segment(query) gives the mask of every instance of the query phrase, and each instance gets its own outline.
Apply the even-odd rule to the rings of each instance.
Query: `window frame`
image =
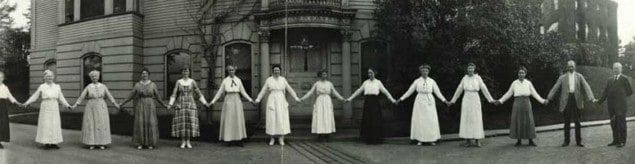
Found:
[[[174,49],[166,52],[163,56],[164,66],[163,75],[164,85],[163,83],[165,97],[168,98],[172,95],[172,90],[175,88],[169,88],[170,78],[169,73],[169,67],[168,56],[174,54],[181,54],[181,53],[189,55],[190,61],[189,59],[190,78],[193,78],[192,74],[194,73],[193,67],[194,63],[194,61],[193,57],[194,53],[188,50],[184,49]],[[173,86],[176,87],[176,84]]]
[[[86,82],[84,75],[86,74],[86,75],[90,72],[85,72],[85,65],[84,61],[86,58],[93,57],[99,57],[100,59],[99,66],[100,66],[98,71],[100,72],[100,77],[99,81],[102,82],[103,82],[103,57],[100,53],[94,52],[90,52],[86,53],[80,57],[80,81],[80,88],[85,88],[91,82]]]

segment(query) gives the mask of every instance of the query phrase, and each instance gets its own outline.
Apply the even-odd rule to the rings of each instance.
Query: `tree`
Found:
[[[216,86],[214,82],[214,65],[221,49],[222,43],[221,43],[223,34],[221,30],[222,26],[228,24],[228,17],[235,15],[241,15],[236,20],[232,20],[233,24],[229,26],[233,26],[248,19],[252,15],[254,10],[251,9],[249,13],[241,14],[237,14],[240,7],[244,7],[246,0],[237,0],[233,1],[221,0],[190,0],[188,6],[194,8],[188,8],[186,9],[192,21],[196,24],[195,28],[182,27],[182,30],[187,33],[195,36],[199,39],[202,52],[202,56],[209,65],[208,70],[208,75],[207,88],[206,92],[210,97],[213,96],[213,90]],[[208,124],[211,124],[212,112],[207,112],[206,116]],[[253,3],[252,9],[259,3]]]
[[[0,0],[0,30],[8,28],[10,28],[13,23],[14,20],[9,14],[15,11],[16,9],[16,4],[10,5],[7,0]]]
[[[392,77],[405,77],[405,79],[391,80],[397,82],[410,82],[416,75],[416,66],[425,63],[432,65],[436,80],[446,84],[456,84],[440,86],[445,90],[454,90],[460,79],[468,62],[476,63],[478,71],[492,89],[495,94],[499,94],[506,90],[510,81],[516,77],[516,71],[519,66],[527,66],[532,72],[534,78],[555,78],[565,60],[570,57],[561,49],[563,45],[561,36],[556,33],[541,34],[540,29],[542,14],[540,8],[540,0],[523,1],[519,0],[395,0],[378,2],[380,6],[375,13],[378,24],[379,36],[391,44],[391,54],[398,54],[400,58],[393,58],[394,68],[391,72],[398,75]],[[406,90],[407,85],[394,89],[401,90]],[[511,79],[509,80],[492,80],[494,79]],[[547,88],[545,83],[542,89]],[[549,82],[553,80],[543,80]]]
[[[13,22],[13,18],[9,15],[16,10],[16,5],[8,5],[8,2],[4,0],[0,0],[0,71],[5,72],[6,84],[18,93],[28,93],[28,82],[29,78],[28,57],[30,46],[30,34],[27,29],[21,28],[12,28]],[[29,95],[15,94],[16,98],[25,98]]]
[[[635,59],[635,41],[630,41],[632,42],[630,42],[622,47],[621,50],[622,51],[620,57],[621,55],[620,60],[624,65],[624,72],[629,74],[632,75],[633,66]],[[635,40],[635,37],[633,37],[634,39]]]

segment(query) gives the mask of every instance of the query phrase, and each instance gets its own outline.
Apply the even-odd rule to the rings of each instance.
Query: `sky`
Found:
[[[612,0],[618,2],[618,34],[621,41],[621,45],[623,45],[633,41],[633,37],[635,36],[635,0]],[[15,21],[14,27],[21,27],[26,26],[27,20],[22,14],[26,12],[29,8],[31,0],[8,0],[9,4],[13,4],[17,3],[17,8],[15,12],[11,14]]]

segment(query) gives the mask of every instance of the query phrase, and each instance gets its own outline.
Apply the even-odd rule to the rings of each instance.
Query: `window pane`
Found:
[[[167,55],[166,54],[167,67],[166,76],[167,87],[165,92],[166,96],[170,96],[175,86],[176,81],[182,77],[181,70],[183,68],[186,66],[190,66],[191,62],[190,55],[184,52],[172,52]],[[191,75],[192,71],[191,69],[190,73]]]
[[[387,61],[386,52],[386,45],[380,42],[376,41],[370,41],[362,44],[362,49],[361,47],[362,55],[362,68],[361,73],[364,79],[368,78],[367,71],[368,68],[373,68],[377,74],[376,78],[381,80],[385,80],[386,75],[387,71],[386,64],[383,64]]]
[[[113,13],[118,13],[125,12],[126,10],[126,0],[113,0]]]
[[[233,65],[237,67],[236,74],[242,81],[244,86],[247,93],[251,95],[252,91],[252,78],[251,63],[252,65],[251,58],[251,45],[243,43],[234,43],[236,44],[229,45],[225,47],[225,65]]]
[[[102,66],[101,57],[97,55],[91,55],[84,57],[83,62],[83,87],[85,87],[92,82],[91,81],[89,74],[91,71],[96,70],[101,72],[102,70]],[[102,80],[102,74],[100,74],[100,83]]]
[[[45,65],[45,69],[48,70],[53,71],[56,75],[56,62],[54,61],[50,62],[47,62]]]
[[[81,19],[104,15],[104,0],[81,0],[81,5],[80,9],[81,11],[80,15]]]
[[[65,0],[65,22],[72,22],[74,19],[74,0]]]

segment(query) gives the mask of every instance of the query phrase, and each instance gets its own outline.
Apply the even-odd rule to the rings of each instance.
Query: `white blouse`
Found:
[[[491,102],[494,101],[485,84],[480,76],[476,74],[472,75],[473,76],[466,75],[462,78],[461,82],[457,88],[457,89],[451,101],[452,103],[456,102],[459,97],[464,91],[467,92],[477,92],[482,91],[486,99]]]
[[[365,81],[364,81],[360,87],[352,94],[350,99],[352,99],[359,95],[363,90],[364,95],[379,95],[380,92],[384,94],[388,97],[389,100],[394,101],[394,99],[384,86],[380,80],[375,79],[373,80],[369,79]]]
[[[404,100],[410,96],[416,91],[420,94],[425,94],[429,95],[433,93],[442,101],[446,101],[446,99],[441,93],[439,88],[437,84],[434,79],[428,78],[430,77],[423,79],[425,78],[420,77],[415,80],[412,84],[408,90],[400,99],[400,100]]]
[[[511,85],[509,89],[502,98],[498,100],[502,103],[509,99],[513,94],[514,97],[527,96],[532,96],[541,103],[544,103],[545,100],[537,93],[533,85],[529,80],[526,79],[522,81],[518,80],[515,80]]]
[[[10,99],[8,100],[12,103],[17,103],[16,99],[13,96],[8,88],[5,84],[0,84],[0,99]]]
[[[212,104],[219,100],[223,93],[240,93],[243,97],[249,101],[252,101],[252,99],[246,92],[242,83],[241,79],[235,76],[232,77],[230,76],[227,77],[222,80],[220,87],[211,102]]]
[[[330,95],[332,94],[337,98],[341,100],[345,99],[338,93],[334,87],[334,85],[329,81],[324,81],[320,80],[315,83],[314,84],[310,90],[301,98],[301,100],[305,100],[306,99],[314,94],[319,95]]]
[[[292,97],[296,100],[300,100],[295,92],[291,86],[290,86],[285,78],[280,76],[281,77],[274,78],[276,77],[269,77],[265,82],[265,83],[257,97],[256,102],[260,102],[264,97],[266,92],[269,91],[275,91],[285,93],[285,91],[288,91]]]
[[[36,91],[24,104],[25,106],[34,102],[40,97],[44,100],[56,100],[63,105],[67,107],[69,107],[70,106],[64,96],[62,92],[61,87],[57,84],[53,84],[55,83],[49,84],[45,83],[40,85]]]

